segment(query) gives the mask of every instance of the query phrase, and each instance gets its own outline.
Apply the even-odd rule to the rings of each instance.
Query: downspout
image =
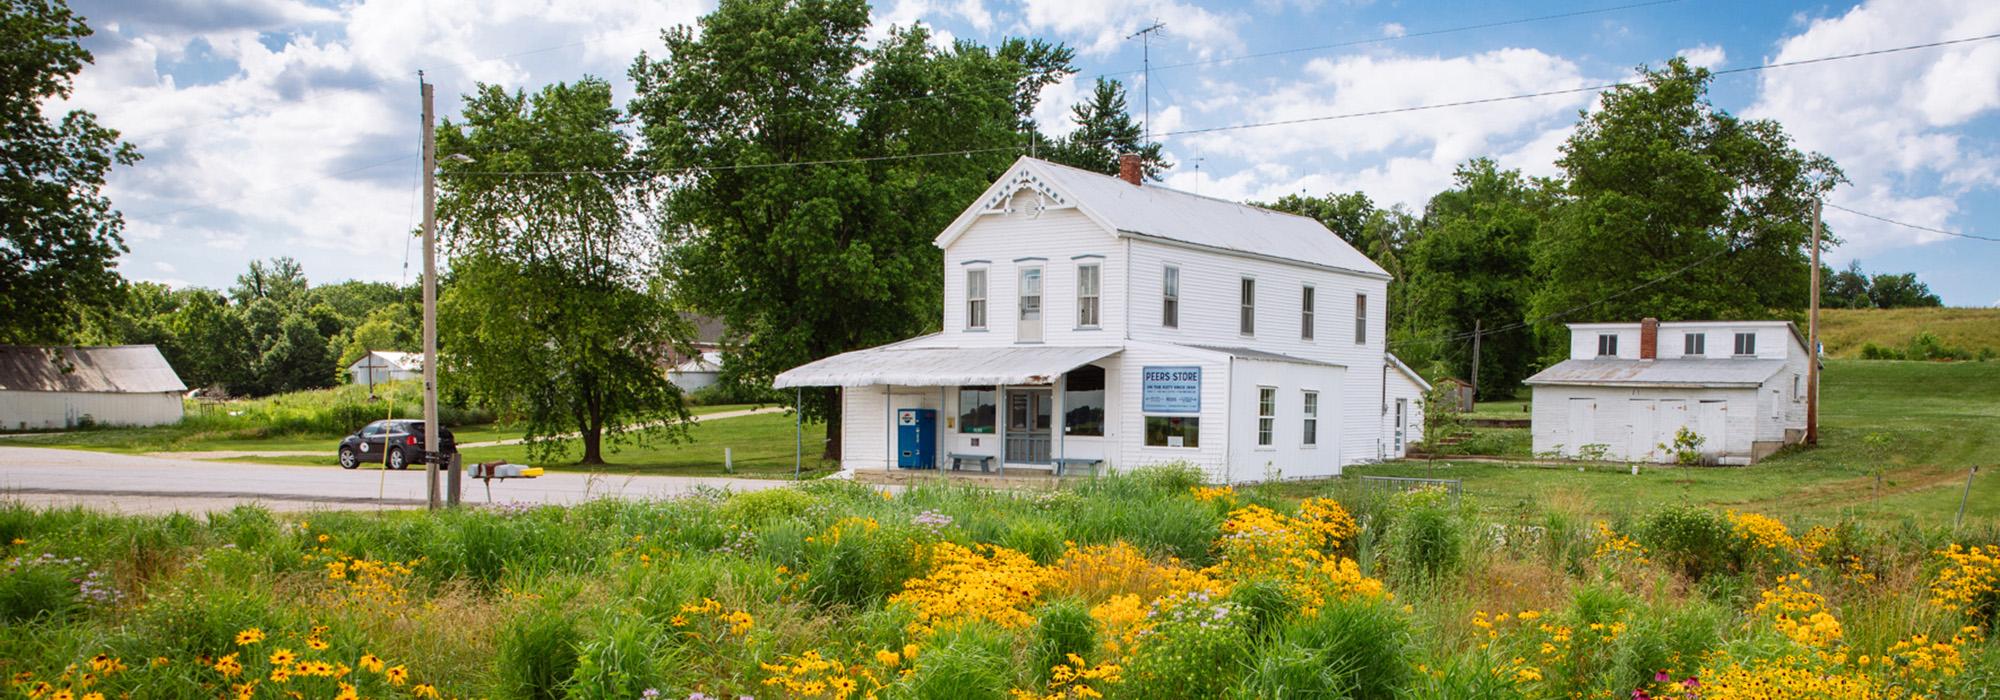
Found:
[[[884,432],[885,446],[885,473],[891,473],[895,468],[895,455],[893,442],[896,434],[893,401],[893,384],[885,384],[885,428]]]
[[[1385,443],[1383,437],[1383,421],[1389,410],[1386,395],[1387,376],[1389,370],[1386,351],[1382,363],[1382,368],[1380,386],[1381,397],[1379,407],[1377,426],[1377,443],[1378,461],[1386,461]]]

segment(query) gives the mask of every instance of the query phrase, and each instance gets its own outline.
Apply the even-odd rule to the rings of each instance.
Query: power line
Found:
[[[1969,239],[1996,242],[2000,242],[1999,238],[1950,231],[1896,220],[1881,216],[1860,211],[1833,203],[1823,202],[1826,207],[1843,211],[1877,221],[1916,230]]]

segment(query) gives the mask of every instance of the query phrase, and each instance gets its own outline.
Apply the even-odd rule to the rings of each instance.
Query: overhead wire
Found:
[[[1957,232],[1905,222],[1857,210],[1825,201],[1824,207],[1835,209],[1876,221],[1921,231],[1968,239],[1995,242],[2000,242],[2000,238]]]

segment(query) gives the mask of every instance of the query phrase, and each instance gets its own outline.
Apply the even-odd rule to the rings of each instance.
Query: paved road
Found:
[[[331,460],[333,453],[331,448],[324,450],[230,450],[159,452],[148,453],[149,456],[172,459],[231,459],[265,457],[326,457]],[[762,407],[760,408],[734,410],[692,416],[693,423],[771,413],[782,413],[788,409],[781,407]],[[504,439],[500,440],[465,443],[458,446],[462,449],[515,445],[523,443],[524,439]],[[562,438],[575,438],[578,434],[571,433],[557,437]],[[328,440],[329,445],[335,445],[338,440]]]
[[[0,446],[0,500],[16,500],[35,505],[80,505],[125,513],[198,512],[225,510],[241,503],[259,503],[276,510],[406,508],[424,506],[426,478],[423,471],[345,470],[338,468],[229,463],[58,449]],[[575,503],[606,496],[637,499],[676,496],[703,486],[741,491],[780,487],[785,481],[712,477],[641,476],[551,472],[539,478],[493,482],[492,502]],[[464,499],[469,503],[487,502],[484,483],[467,479]]]

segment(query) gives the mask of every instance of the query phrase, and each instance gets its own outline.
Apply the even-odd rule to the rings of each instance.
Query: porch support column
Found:
[[[1051,386],[1052,402],[1051,430],[1055,433],[1056,448],[1053,469],[1057,476],[1061,475],[1063,464],[1061,460],[1065,457],[1066,422],[1064,397],[1066,385],[1066,375],[1058,377]]]
[[[946,401],[948,394],[948,388],[943,385],[939,385],[940,401],[937,411],[937,423],[935,427],[937,431],[936,442],[942,442],[947,434],[946,427]],[[935,444],[932,454],[933,461],[930,467],[934,470],[941,468],[940,453]]]
[[[896,467],[894,440],[896,434],[895,411],[893,404],[893,384],[884,384],[885,402],[885,429],[884,433],[885,445],[885,473],[893,472]]]
[[[795,456],[794,481],[799,480],[801,475],[802,453],[802,409],[803,387],[795,388],[795,402],[794,406],[795,420]]]

